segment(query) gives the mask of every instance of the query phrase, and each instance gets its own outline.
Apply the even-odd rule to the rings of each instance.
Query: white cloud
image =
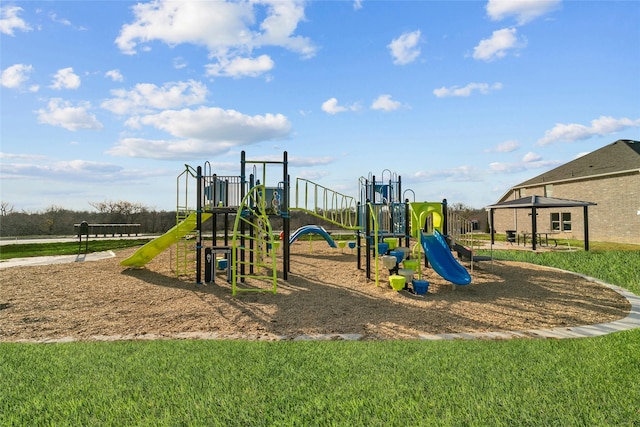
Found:
[[[50,13],[49,14],[49,18],[54,22],[61,24],[65,26],[70,26],[72,25],[70,21],[68,19],[64,18],[59,18],[56,13],[52,12]]]
[[[125,179],[129,179],[121,166],[115,164],[100,162],[81,160],[57,161],[52,161],[49,159],[43,158],[33,163],[7,163],[3,164],[3,176],[7,178],[12,178],[45,179],[48,181],[97,182],[112,181]]]
[[[42,159],[45,157],[41,155],[29,154],[15,154],[0,152],[0,159],[18,159],[37,160]]]
[[[485,152],[494,152],[505,153],[512,152],[518,149],[519,148],[519,144],[517,141],[513,140],[509,140],[501,143],[492,148],[485,150]]]
[[[298,25],[304,18],[304,3],[293,0],[265,0],[257,2],[185,1],[161,0],[147,3],[139,3],[132,7],[135,18],[133,23],[123,25],[115,42],[124,54],[135,54],[140,45],[156,40],[171,46],[187,43],[206,47],[213,58],[233,58],[250,54],[253,49],[269,46],[278,46],[300,54],[307,59],[315,54],[316,48],[308,38],[294,35]]]
[[[309,169],[302,169],[298,171],[297,176],[299,178],[317,182],[321,180],[326,177],[331,175],[331,172],[325,168],[320,169],[318,168],[311,168]],[[336,185],[331,188],[335,191],[341,191]]]
[[[70,67],[58,70],[50,87],[54,89],[76,89],[81,85],[81,81],[79,76],[73,72],[73,68]]]
[[[541,156],[537,154],[532,152],[527,152],[529,153],[526,153],[522,160],[525,163],[539,162],[542,158]]]
[[[117,82],[121,82],[125,79],[121,73],[118,69],[112,69],[114,70],[110,70],[105,73],[105,77],[109,77],[112,81]]]
[[[32,29],[29,24],[25,22],[22,18],[18,17],[18,14],[24,10],[20,7],[16,6],[6,6],[0,8],[0,33],[5,34],[10,36],[14,36],[14,30],[31,31]]]
[[[123,156],[162,159],[187,159],[224,153],[235,147],[253,144],[264,141],[289,138],[292,123],[282,114],[270,114],[251,116],[232,110],[225,110],[218,108],[202,107],[198,109],[168,110],[157,114],[140,117],[130,120],[128,124],[152,126],[170,134],[174,139],[151,140],[138,138],[129,138],[121,140],[116,146],[109,150],[109,154]]]
[[[323,103],[321,107],[323,111],[324,111],[329,114],[336,114],[342,112],[347,111],[346,107],[339,106],[337,98],[333,97],[335,98],[331,98]]]
[[[579,124],[557,124],[550,130],[546,131],[544,137],[537,141],[536,145],[545,145],[563,141],[570,142],[587,139],[596,136],[605,136],[622,130],[631,127],[640,127],[640,118],[636,119],[623,118],[617,119],[607,116],[602,116],[597,119],[592,120],[590,126]]]
[[[363,6],[362,5],[363,0],[354,0],[353,5],[354,10],[357,10],[362,9]]]
[[[474,59],[486,61],[488,62],[506,56],[508,50],[523,47],[527,44],[523,41],[519,42],[517,38],[517,30],[514,28],[505,28],[493,32],[491,38],[481,40],[479,44],[474,48],[473,57]]]
[[[323,111],[329,114],[334,115],[338,113],[349,111],[355,111],[359,110],[359,105],[355,103],[347,106],[339,106],[337,98],[333,97],[324,102],[321,107]]]
[[[138,84],[131,90],[117,89],[110,92],[115,97],[101,103],[101,107],[119,115],[139,113],[146,113],[156,110],[175,108],[190,105],[200,104],[206,101],[208,91],[205,85],[199,82],[191,80],[185,82],[173,82],[167,83],[160,87],[150,83],[142,83]]]
[[[401,103],[397,101],[393,101],[391,98],[391,95],[385,94],[380,96],[371,104],[371,109],[375,110],[379,110],[390,111],[396,110],[401,107]]]
[[[391,43],[387,46],[390,50],[393,58],[393,63],[399,65],[404,65],[413,62],[420,54],[420,49],[418,46],[421,36],[421,30],[415,30],[417,31],[403,33],[402,35],[397,38],[392,40]]]
[[[288,161],[289,165],[293,167],[305,167],[324,166],[332,163],[336,161],[336,158],[328,156],[322,157],[307,157],[289,156]]]
[[[474,91],[478,91],[482,94],[488,94],[493,91],[502,89],[503,85],[500,83],[495,83],[491,85],[484,83],[470,83],[464,87],[453,86],[448,88],[444,87],[438,88],[433,91],[434,95],[438,97],[450,97],[454,96],[459,97],[466,97],[471,95]]]
[[[103,128],[103,125],[96,119],[95,115],[89,113],[88,110],[91,107],[89,103],[82,103],[75,107],[70,103],[57,98],[52,98],[48,104],[47,109],[41,109],[37,111],[39,123],[47,124],[55,126],[59,126],[71,131],[75,131],[79,129],[85,129],[98,130]]]
[[[187,67],[188,63],[186,59],[182,57],[176,57],[174,58],[173,59],[173,67],[176,69],[182,69]]]
[[[490,170],[495,173],[516,173],[532,169],[548,168],[556,166],[564,162],[553,160],[543,160],[541,157],[534,153],[527,153],[520,162],[494,162],[489,165]]]
[[[442,180],[452,182],[476,182],[482,180],[482,173],[471,166],[465,165],[448,169],[442,169],[438,170],[432,169],[424,171],[418,171],[408,178],[407,182],[419,182],[442,181]]]
[[[3,70],[0,76],[0,85],[4,87],[15,89],[22,87],[29,79],[29,74],[33,71],[33,67],[31,65],[19,64],[14,65],[10,66]]]
[[[523,25],[531,21],[556,9],[561,4],[561,0],[520,0],[516,1],[510,0],[488,0],[486,7],[487,14],[493,21],[498,21],[511,16],[515,17],[519,25]]]
[[[267,55],[262,55],[256,58],[240,58],[240,57],[229,59],[225,58],[221,58],[217,64],[210,64],[206,65],[206,75],[234,77],[240,77],[245,76],[256,77],[271,70],[274,66],[273,60]]]

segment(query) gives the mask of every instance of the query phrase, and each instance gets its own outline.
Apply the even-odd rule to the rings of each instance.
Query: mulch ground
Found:
[[[388,284],[388,272],[379,264],[379,286],[357,267],[355,251],[329,248],[326,242],[298,242],[291,246],[291,270],[287,281],[279,280],[278,293],[240,293],[234,297],[222,274],[217,275],[215,284],[196,285],[192,278],[178,279],[172,271],[172,251],[165,251],[142,269],[127,269],[118,263],[133,253],[134,249],[120,250],[115,258],[93,262],[5,268],[0,270],[0,342],[31,341],[208,338],[263,340],[293,339],[302,335],[331,334],[358,334],[364,339],[414,339],[426,334],[523,330],[575,326],[608,322],[624,318],[629,312],[630,306],[627,300],[612,290],[572,274],[521,263],[501,261],[484,262],[474,268],[472,285],[456,288],[429,269],[424,269],[424,278],[430,282],[429,292],[422,296],[405,291],[395,292]]]

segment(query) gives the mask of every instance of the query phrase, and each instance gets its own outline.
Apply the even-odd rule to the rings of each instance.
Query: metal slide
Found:
[[[154,239],[144,245],[128,258],[120,262],[121,265],[131,267],[142,267],[156,256],[178,241],[196,228],[197,215],[194,211],[186,219],[179,223],[161,236]],[[203,222],[210,218],[212,214],[203,212],[202,217]]]

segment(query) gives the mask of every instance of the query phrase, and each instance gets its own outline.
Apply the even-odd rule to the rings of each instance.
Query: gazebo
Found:
[[[588,206],[593,206],[597,203],[539,196],[529,196],[519,199],[511,200],[488,206],[486,208],[489,212],[489,219],[491,227],[491,243],[494,244],[494,209],[530,209],[532,221],[531,228],[533,237],[532,242],[532,249],[536,251],[537,220],[536,220],[537,210],[545,208],[558,208],[583,207],[584,227],[584,250],[589,251]]]

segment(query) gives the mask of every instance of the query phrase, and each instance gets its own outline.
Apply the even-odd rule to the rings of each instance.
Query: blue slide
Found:
[[[298,228],[290,237],[289,243],[291,244],[300,237],[304,235],[312,233],[321,235],[327,242],[331,247],[335,248],[337,247],[335,242],[326,231],[325,229],[319,226],[315,225],[309,225]]]
[[[445,279],[457,285],[466,285],[471,283],[471,277],[467,269],[457,262],[442,235],[435,229],[433,235],[427,235],[421,232],[421,244],[424,249],[428,259],[431,265],[436,272]]]

